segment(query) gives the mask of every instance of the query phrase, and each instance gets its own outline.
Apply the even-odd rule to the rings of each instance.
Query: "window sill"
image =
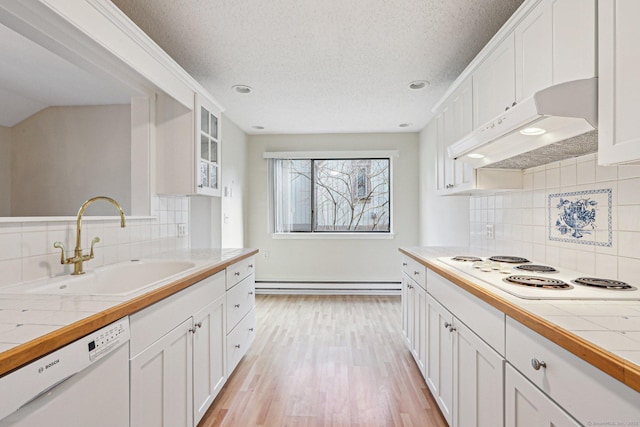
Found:
[[[321,233],[308,233],[301,232],[297,233],[272,233],[272,238],[275,239],[309,240],[391,240],[395,238],[395,233],[368,233],[364,232],[358,233],[346,233],[342,232],[338,233],[325,232]]]

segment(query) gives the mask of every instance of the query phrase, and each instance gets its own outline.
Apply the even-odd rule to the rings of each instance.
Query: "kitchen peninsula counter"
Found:
[[[456,285],[578,357],[635,390],[640,392],[640,301],[558,300],[536,300],[519,298],[441,262],[436,258],[463,255],[491,256],[496,254],[460,247],[412,247],[399,249],[401,253],[413,259]],[[588,320],[597,317],[607,318],[622,317],[632,319],[633,331],[623,329],[619,326],[609,326],[593,323]]]
[[[29,287],[30,283],[7,285],[0,288],[0,377],[20,367],[115,321],[143,309],[239,262],[256,254],[258,249],[223,249],[219,250],[197,249],[188,249],[168,252],[148,257],[153,260],[183,260],[193,262],[195,266],[179,274],[124,296],[114,295],[55,295],[27,293],[23,290]]]

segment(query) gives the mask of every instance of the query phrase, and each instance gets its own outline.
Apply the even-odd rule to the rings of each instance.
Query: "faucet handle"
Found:
[[[61,264],[65,264],[65,251],[63,243],[59,241],[55,241],[57,242],[54,242],[53,247],[61,250]]]
[[[89,260],[94,258],[94,245],[99,242],[100,242],[100,238],[98,237],[94,237],[92,240],[90,248]]]

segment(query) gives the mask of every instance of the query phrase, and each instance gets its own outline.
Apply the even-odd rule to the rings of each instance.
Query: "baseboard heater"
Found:
[[[401,291],[401,282],[376,282],[342,281],[338,282],[320,281],[255,281],[256,294],[312,294],[373,295],[400,295]]]

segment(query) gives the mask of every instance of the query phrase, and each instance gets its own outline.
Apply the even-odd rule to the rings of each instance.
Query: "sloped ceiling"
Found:
[[[248,133],[319,133],[420,131],[432,117],[431,109],[451,83],[519,6],[523,0],[261,0],[209,0],[187,1],[163,0],[114,0],[113,2],[198,81],[222,104],[228,117]],[[414,80],[426,80],[431,83],[423,90],[410,90],[407,85]],[[249,85],[254,91],[249,94],[239,94],[231,88],[235,85]]]

